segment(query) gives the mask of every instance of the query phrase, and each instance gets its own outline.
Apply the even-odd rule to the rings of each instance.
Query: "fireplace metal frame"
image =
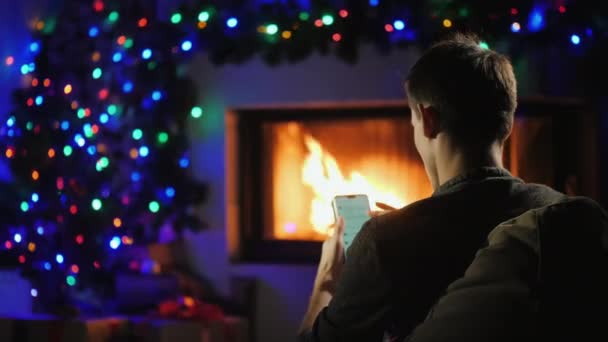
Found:
[[[410,110],[406,101],[370,101],[349,103],[316,103],[301,105],[262,106],[228,110],[225,117],[226,133],[225,137],[226,185],[226,215],[228,250],[232,262],[288,264],[309,264],[318,262],[322,243],[309,241],[283,240],[265,240],[264,236],[262,196],[263,192],[261,181],[263,176],[262,163],[262,124],[268,122],[283,122],[287,120],[308,121],[306,120],[369,118],[380,112],[385,117],[410,116]],[[580,144],[593,147],[584,151],[584,156],[580,165],[573,166],[572,153],[562,153],[575,147],[566,139],[556,139],[553,154],[555,178],[558,184],[576,169],[588,183],[585,187],[584,194],[594,198],[599,198],[598,144],[597,119],[584,103],[574,100],[559,100],[544,98],[530,98],[520,101],[517,115],[524,116],[551,115],[554,121],[553,133],[555,137],[570,136],[574,139],[586,140]],[[572,132],[573,122],[580,128]],[[506,146],[505,155],[509,156],[509,146]],[[504,166],[509,167],[508,159]],[[562,190],[559,185],[555,188]]]

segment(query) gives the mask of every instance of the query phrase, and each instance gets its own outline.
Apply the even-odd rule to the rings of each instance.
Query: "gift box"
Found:
[[[108,342],[125,341],[128,333],[128,321],[123,318],[107,318],[85,319],[63,320],[50,316],[27,316],[21,317],[0,318],[0,337],[2,341],[11,342]]]

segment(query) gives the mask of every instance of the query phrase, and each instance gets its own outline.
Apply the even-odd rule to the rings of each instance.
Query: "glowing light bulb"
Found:
[[[235,28],[238,24],[238,19],[234,18],[236,17],[231,17],[226,21],[226,25],[230,28]]]
[[[112,57],[113,62],[117,63],[121,61],[123,56],[121,52],[115,52]]]
[[[544,26],[545,21],[544,20],[544,15],[541,9],[539,8],[534,8],[530,13],[528,26],[530,30],[530,31],[535,32],[540,31]]]
[[[141,54],[142,58],[147,60],[147,59],[151,58],[152,54],[152,51],[149,49],[147,48],[143,50]]]
[[[99,31],[98,27],[94,26],[93,26],[89,29],[88,33],[89,37],[96,37],[98,35]]]
[[[38,235],[43,235],[44,233],[44,227],[40,226],[36,228],[38,229],[36,230]]]
[[[33,297],[37,297],[38,295],[38,290],[34,288],[33,287],[30,291],[31,296]]]
[[[92,75],[93,79],[99,79],[102,75],[102,69],[98,67],[93,70]]]
[[[488,42],[482,41],[479,44],[479,46],[483,49],[487,49],[485,50],[489,49],[489,45],[486,43]]]
[[[444,19],[443,21],[443,25],[445,28],[449,28],[453,25],[451,20],[449,19]]]
[[[39,195],[37,193],[33,193],[31,197],[32,201],[32,202],[37,203],[39,200]]]
[[[138,27],[142,28],[146,26],[148,23],[148,22],[147,18],[142,18],[138,20]]]
[[[379,0],[369,0],[369,5],[373,7],[377,7],[379,4]]]
[[[55,259],[57,263],[62,264],[64,262],[64,258],[62,254],[56,254],[56,258]]]
[[[266,33],[270,35],[273,35],[277,33],[279,29],[277,25],[275,24],[271,24],[266,27]]]
[[[177,13],[173,13],[170,19],[171,23],[175,24],[179,24],[182,20],[182,16],[181,13],[175,12]]]
[[[110,247],[111,248],[115,250],[121,245],[121,239],[117,236],[113,236],[109,243]]]
[[[71,84],[67,84],[64,88],[64,92],[66,95],[71,93],[73,89]]]
[[[49,271],[53,268],[52,267],[51,263],[47,262],[45,262],[43,266],[45,270]]]
[[[154,101],[158,101],[162,99],[162,93],[159,91],[157,90],[152,93],[152,98]]]
[[[159,132],[157,136],[157,139],[160,144],[164,144],[168,141],[169,137],[168,133],[164,132]]]
[[[194,118],[200,118],[202,116],[203,112],[202,108],[196,106],[192,108],[191,112],[191,116]]]
[[[128,81],[124,83],[122,88],[124,93],[130,93],[133,89],[133,83],[129,81]]]
[[[115,11],[112,11],[108,16],[108,20],[111,22],[116,22],[119,18],[119,13]]]
[[[336,33],[332,35],[332,39],[334,42],[338,42],[341,41],[342,37],[339,33]]]
[[[29,209],[29,204],[27,202],[23,201],[22,203],[21,201],[20,208],[23,212],[27,212]]]
[[[38,106],[42,105],[44,101],[44,100],[43,96],[39,95],[35,98],[35,104]]]
[[[310,14],[306,12],[300,12],[299,15],[299,19],[302,21],[306,21],[310,18]]]
[[[181,49],[184,51],[190,51],[192,48],[192,42],[188,40],[184,40],[181,45]]]
[[[132,138],[135,140],[140,140],[143,136],[143,132],[142,130],[137,128],[138,129],[134,129],[132,133]]]
[[[571,43],[575,45],[579,45],[581,41],[581,40],[580,36],[579,36],[575,34],[574,34],[572,35],[571,35],[570,39]]]
[[[403,30],[405,27],[405,22],[401,20],[395,20],[393,24],[393,27],[397,30]]]
[[[167,197],[171,198],[175,196],[175,189],[172,187],[168,187],[165,189],[165,193]]]
[[[96,198],[92,200],[91,204],[92,208],[96,211],[99,211],[102,207],[102,201]]]
[[[149,204],[149,208],[150,212],[155,213],[156,213],[160,210],[160,206],[158,202],[156,201],[151,201]]]
[[[332,15],[326,14],[324,15],[323,15],[321,19],[324,25],[328,26],[333,24],[334,23],[334,19]]]
[[[149,154],[149,148],[146,146],[141,146],[139,150],[139,155],[144,158],[148,156]]]
[[[22,237],[21,234],[17,233],[15,233],[13,238],[16,243],[20,243],[22,241]]]
[[[30,51],[33,52],[37,52],[39,50],[40,46],[38,42],[32,42],[29,47]]]
[[[76,282],[76,278],[72,275],[70,275],[66,277],[66,283],[70,286],[75,286]]]
[[[201,22],[205,22],[209,20],[210,16],[209,12],[205,11],[201,11],[198,16],[198,20]]]
[[[180,167],[185,168],[187,168],[188,167],[190,162],[189,161],[188,159],[184,157],[185,158],[181,158],[179,162]]]
[[[511,30],[513,33],[517,33],[521,31],[521,27],[520,23],[516,22],[513,22],[511,25]]]

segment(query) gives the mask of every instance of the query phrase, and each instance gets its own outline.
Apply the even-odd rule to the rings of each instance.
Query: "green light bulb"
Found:
[[[135,140],[140,140],[143,136],[143,131],[140,129],[134,129],[132,133],[132,138]]]
[[[119,13],[115,11],[113,11],[109,14],[108,19],[111,22],[116,22],[119,18]]]
[[[209,12],[205,11],[201,11],[198,16],[198,20],[202,22],[205,22],[209,20],[210,16]]]
[[[64,155],[67,157],[68,157],[72,154],[73,150],[71,146],[67,145],[66,145],[63,150]]]
[[[160,144],[164,144],[168,141],[169,137],[167,133],[165,132],[161,132],[159,133],[158,134],[157,139]]]
[[[98,67],[93,70],[92,75],[93,79],[99,79],[102,75],[102,69]]]
[[[275,24],[271,24],[266,27],[266,33],[270,35],[273,35],[277,33],[278,31],[279,30],[277,25]]]
[[[180,23],[182,19],[182,15],[179,13],[177,12],[173,14],[170,19],[172,24],[178,24]]]
[[[334,21],[334,19],[332,15],[326,14],[327,15],[323,15],[322,20],[323,24],[327,26],[332,25]]]
[[[101,200],[97,199],[93,199],[93,201],[91,203],[92,208],[96,211],[98,211],[102,208],[102,204]]]
[[[194,118],[200,118],[202,116],[203,112],[202,108],[196,106],[192,108],[191,112],[191,116]]]
[[[160,210],[160,206],[158,202],[157,201],[153,201],[149,203],[149,209],[152,213],[156,213]]]

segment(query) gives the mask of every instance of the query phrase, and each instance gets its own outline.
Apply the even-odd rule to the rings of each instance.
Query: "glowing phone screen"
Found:
[[[363,224],[370,218],[368,213],[370,209],[368,195],[350,195],[348,196],[336,196],[334,199],[334,214],[337,216],[343,217],[345,222],[344,233],[344,237],[345,253],[360,230]]]

